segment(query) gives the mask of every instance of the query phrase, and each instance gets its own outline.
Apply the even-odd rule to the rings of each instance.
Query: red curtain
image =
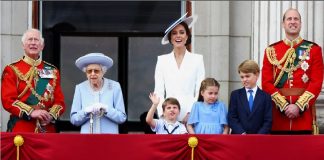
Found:
[[[24,139],[24,143],[20,148],[20,160],[86,160],[93,159],[97,160],[104,159],[112,159],[127,160],[131,159],[138,160],[150,160],[154,159],[163,160],[182,160],[191,158],[191,149],[188,145],[188,137],[195,136],[198,140],[198,145],[194,150],[195,160],[252,160],[272,160],[276,159],[311,160],[324,160],[324,135],[312,136],[291,136],[257,135],[156,135],[134,134],[122,134],[118,135],[102,134],[93,135],[89,134],[57,134],[53,133],[45,134],[19,133],[1,133],[1,156],[2,160],[16,160],[16,147],[13,142],[15,135],[21,135]]]

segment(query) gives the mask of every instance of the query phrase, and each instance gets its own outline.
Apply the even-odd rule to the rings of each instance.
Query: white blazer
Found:
[[[159,56],[158,57],[155,72],[155,87],[154,91],[160,98],[160,103],[157,109],[159,118],[163,114],[162,108],[162,104],[165,98],[172,97],[176,98],[179,102],[181,107],[180,114],[178,118],[179,121],[182,121],[186,114],[191,111],[192,106],[194,102],[196,102],[199,94],[199,90],[201,82],[205,77],[205,71],[203,59],[202,55],[190,53],[187,49],[180,67],[178,68],[175,57],[173,52]]]

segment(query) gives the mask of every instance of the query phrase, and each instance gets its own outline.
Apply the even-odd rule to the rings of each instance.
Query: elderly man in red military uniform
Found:
[[[295,9],[290,8],[286,11],[283,17],[282,25],[285,31],[286,37],[285,39],[275,43],[266,48],[263,62],[262,75],[262,89],[271,95],[274,103],[273,112],[272,134],[312,134],[312,130],[316,131],[316,127],[314,126],[316,117],[314,104],[322,88],[323,76],[323,63],[321,47],[315,43],[302,39],[299,34],[301,29],[301,17],[299,12]]]
[[[44,45],[44,41],[39,30],[35,29],[29,29],[23,34],[22,38],[23,48],[25,52],[24,56],[18,61],[8,65],[5,68],[2,75],[1,98],[4,109],[11,113],[8,125],[7,131],[12,132],[33,132],[37,133],[46,132],[56,132],[54,125],[55,122],[64,111],[65,109],[64,96],[63,96],[60,84],[60,75],[58,69],[54,66],[40,59],[40,53],[43,49]]]

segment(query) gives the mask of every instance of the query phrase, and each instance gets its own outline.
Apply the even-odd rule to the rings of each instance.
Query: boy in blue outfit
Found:
[[[180,113],[180,105],[177,99],[171,97],[166,99],[165,100],[162,105],[163,115],[158,119],[153,119],[154,114],[160,101],[160,98],[154,93],[150,93],[149,97],[152,101],[152,105],[146,116],[146,121],[153,131],[157,134],[184,134],[188,133],[184,125],[176,120],[179,115]]]
[[[271,96],[260,89],[257,85],[257,81],[259,77],[260,70],[258,65],[255,61],[251,60],[245,60],[239,65],[238,70],[239,75],[242,83],[244,87],[243,88],[232,91],[230,99],[228,118],[229,125],[232,130],[231,133],[234,134],[266,134],[270,133],[272,122],[272,105]]]

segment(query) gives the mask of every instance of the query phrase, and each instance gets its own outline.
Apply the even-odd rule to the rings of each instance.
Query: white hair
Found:
[[[31,31],[35,32],[38,32],[40,36],[40,41],[43,46],[44,42],[44,39],[41,33],[38,29],[33,28],[29,28],[31,29],[26,30],[23,35],[21,39],[21,40],[24,45],[26,38],[28,32],[33,32]]]
[[[103,74],[105,74],[107,70],[107,67],[100,64],[98,64],[101,68],[103,72]],[[89,64],[81,69],[83,70],[81,71],[86,72],[86,69]],[[95,63],[94,62],[94,64],[95,64]]]

